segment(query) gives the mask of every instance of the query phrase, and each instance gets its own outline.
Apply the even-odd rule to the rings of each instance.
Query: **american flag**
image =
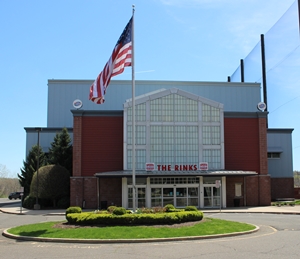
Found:
[[[104,68],[97,78],[91,86],[90,88],[89,99],[94,102],[98,104],[102,104],[105,100],[104,95],[112,77],[122,73],[124,71],[124,67],[131,66],[132,46],[132,17],[126,26],[117,43],[113,51],[111,56],[106,64]]]

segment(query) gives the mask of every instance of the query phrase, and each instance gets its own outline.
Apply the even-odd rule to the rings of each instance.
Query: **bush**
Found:
[[[112,213],[115,215],[122,215],[126,214],[126,209],[122,207],[116,207],[113,211]]]
[[[53,203],[52,205],[52,200],[50,199],[45,199],[39,198],[39,203],[42,209],[43,208],[47,208],[52,207]]]
[[[52,201],[51,205],[42,205],[45,207],[51,206],[56,207],[56,201],[63,197],[69,196],[70,190],[70,175],[67,169],[59,165],[47,165],[39,168],[38,178],[39,182],[38,193],[37,190],[37,172],[34,173],[31,183],[30,188],[30,194],[33,198],[38,196],[41,199]]]
[[[82,209],[78,206],[73,206],[66,209],[66,215],[76,213],[81,213],[82,211]]]
[[[66,219],[70,224],[91,225],[108,225],[112,226],[123,225],[149,225],[168,224],[172,224],[188,222],[193,221],[200,221],[203,217],[203,213],[200,211],[183,211],[179,212],[160,213],[154,214],[155,213],[144,214],[125,214],[121,215],[107,214],[101,214],[90,212],[80,213],[70,213],[66,215]]]
[[[171,210],[175,210],[175,209],[174,205],[170,204],[165,205],[164,207],[166,211],[166,212],[170,212]]]
[[[28,195],[29,196],[24,197],[26,198],[24,199],[22,204],[24,208],[31,209],[35,208],[34,207],[35,202],[36,204],[36,198],[34,197],[32,197]]]
[[[162,207],[154,207],[153,209],[153,213],[162,213],[166,212],[166,208]]]
[[[109,213],[113,213],[113,211],[118,207],[116,206],[109,206],[107,209],[107,210]]]
[[[198,211],[198,209],[194,206],[187,206],[185,209],[185,211]]]

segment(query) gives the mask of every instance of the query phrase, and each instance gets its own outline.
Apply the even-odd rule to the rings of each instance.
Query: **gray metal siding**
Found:
[[[54,140],[56,133],[60,133],[61,131],[61,129],[42,129],[44,130],[40,132],[40,145],[42,149],[45,153],[49,151],[50,145]],[[26,158],[28,154],[30,149],[33,147],[31,146],[37,145],[38,137],[38,133],[32,128],[25,128],[27,134],[26,135]],[[71,140],[73,139],[73,133],[68,130]]]
[[[111,81],[105,96],[105,103],[99,106],[88,100],[90,85],[94,82],[91,80],[48,80],[48,110],[47,123],[48,127],[73,127],[73,117],[71,111],[73,108],[73,100],[80,99],[83,103],[82,110],[123,110],[123,105],[127,99],[132,98],[131,81],[119,80]],[[257,112],[256,104],[261,101],[261,95],[260,84],[252,83],[205,82],[189,82],[167,81],[136,81],[136,96],[142,95],[151,92],[161,89],[169,89],[174,87],[220,103],[224,104],[224,111],[241,112]]]
[[[272,178],[294,177],[293,176],[292,141],[291,130],[281,130],[275,131],[277,130],[273,130],[267,132],[267,138],[268,152],[281,152],[279,159],[268,159],[268,171]]]

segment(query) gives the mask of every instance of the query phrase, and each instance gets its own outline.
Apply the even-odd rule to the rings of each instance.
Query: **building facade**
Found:
[[[48,126],[40,138],[44,152],[50,144],[49,135],[60,127],[69,127],[73,141],[73,173],[70,179],[71,190],[70,197],[71,205],[89,208],[105,208],[111,204],[131,209],[135,198],[138,207],[153,207],[173,204],[178,208],[190,205],[202,208],[269,205],[271,200],[283,195],[290,198],[294,190],[290,188],[292,182],[291,137],[292,129],[267,129],[267,112],[257,111],[257,105],[261,100],[259,84],[245,83],[149,81],[136,81],[135,138],[135,157],[136,171],[133,179],[132,166],[132,106],[130,81],[112,81],[107,91],[106,102],[102,105],[97,105],[87,100],[90,81],[72,80],[48,80]],[[27,153],[34,142],[34,128],[26,128],[27,136]],[[84,106],[79,109],[72,108],[72,102],[76,99],[82,100]],[[285,168],[278,169],[273,158],[279,151],[281,155],[278,159]],[[286,186],[285,191],[278,188],[283,182]],[[136,197],[132,197],[135,186]]]

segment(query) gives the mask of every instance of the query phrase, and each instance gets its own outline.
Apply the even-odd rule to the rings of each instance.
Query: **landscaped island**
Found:
[[[71,207],[66,210],[66,218],[69,224],[84,225],[94,225],[117,226],[125,226],[132,225],[130,226],[143,225],[167,225],[199,221],[203,220],[203,212],[199,211],[195,206],[188,206],[183,209],[177,209],[172,205],[169,204],[164,207],[148,208],[136,209],[138,210],[134,213],[122,207],[111,206],[106,210],[90,212],[82,212],[81,207]]]

